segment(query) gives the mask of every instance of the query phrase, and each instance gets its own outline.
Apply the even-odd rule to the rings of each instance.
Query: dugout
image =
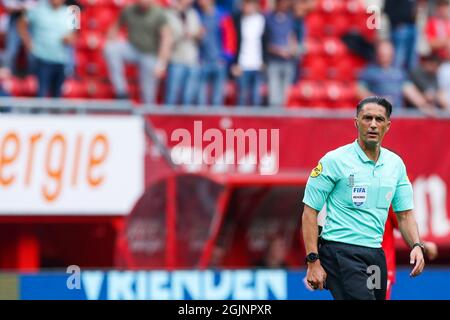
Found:
[[[301,200],[308,175],[304,173],[285,173],[272,176],[256,175],[226,175],[184,174],[171,175],[157,181],[147,188],[126,220],[123,228],[117,237],[116,258],[116,267],[127,269],[143,269],[224,268],[262,267],[259,263],[263,258],[268,247],[274,239],[282,239],[286,246],[285,267],[298,267],[303,265],[304,249],[301,243],[300,228],[302,205]]]

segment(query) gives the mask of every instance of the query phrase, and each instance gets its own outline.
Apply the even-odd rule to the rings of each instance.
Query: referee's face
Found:
[[[363,106],[355,119],[355,124],[358,130],[358,139],[363,142],[366,146],[373,147],[381,144],[384,136],[389,129],[391,122],[388,116],[384,107],[375,103],[368,103]]]

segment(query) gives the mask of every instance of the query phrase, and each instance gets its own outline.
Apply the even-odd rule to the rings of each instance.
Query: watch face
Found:
[[[310,253],[309,255],[308,253],[307,260],[312,262],[313,261],[317,260],[318,258],[318,254],[314,253]]]

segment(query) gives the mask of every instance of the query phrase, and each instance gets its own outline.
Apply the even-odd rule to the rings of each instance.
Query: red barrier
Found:
[[[171,148],[180,145],[179,129],[191,133],[191,146],[199,143],[203,152],[211,146],[210,131],[208,140],[208,129],[218,129],[223,138],[223,151],[227,152],[226,129],[255,129],[258,134],[260,129],[279,130],[279,174],[309,172],[326,152],[353,141],[356,137],[356,130],[351,119],[324,119],[289,117],[267,117],[189,116],[157,115],[149,117],[159,133]],[[450,134],[450,120],[414,119],[399,119],[393,118],[391,128],[386,137],[383,146],[399,154],[405,162],[409,177],[414,186],[416,213],[419,227],[424,239],[435,241],[444,249],[450,250],[450,200],[447,195],[447,189],[450,184],[450,145],[445,140]],[[233,175],[258,173],[262,164],[258,155],[256,165],[227,165],[203,164],[183,167],[191,172],[206,172],[213,175],[215,171]],[[162,158],[154,152],[147,159],[146,178],[148,183],[161,176]],[[197,125],[193,121],[201,121],[201,131]],[[244,148],[246,153],[252,152],[248,145]],[[398,240],[397,245],[403,246],[402,241]]]

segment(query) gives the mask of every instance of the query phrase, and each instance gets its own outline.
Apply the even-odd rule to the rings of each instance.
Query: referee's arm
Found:
[[[306,204],[304,204],[304,209],[302,217],[302,229],[303,237],[306,253],[314,252],[317,253],[318,251],[318,225],[317,221],[318,211],[310,207]]]
[[[412,249],[410,255],[410,262],[414,267],[410,275],[414,277],[422,273],[425,266],[423,251],[420,247],[412,247],[416,243],[420,243],[420,238],[417,223],[412,210],[407,210],[405,211],[397,212],[398,227],[401,233],[403,238],[408,244]]]
[[[318,225],[317,221],[318,211],[305,204],[303,213],[302,218],[302,229],[303,237],[306,253],[318,253]],[[324,286],[327,275],[320,263],[320,259],[313,262],[308,262],[307,277],[307,282],[309,286],[313,289],[324,289]]]

